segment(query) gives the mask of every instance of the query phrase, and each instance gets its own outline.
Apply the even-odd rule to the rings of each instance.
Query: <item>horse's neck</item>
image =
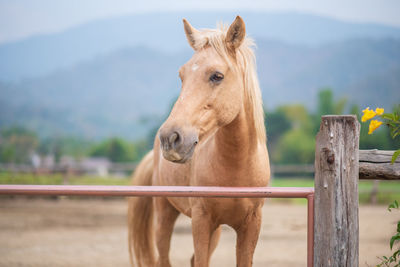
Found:
[[[218,153],[219,160],[225,160],[232,164],[246,163],[254,156],[259,144],[258,143],[254,119],[243,106],[237,117],[229,124],[219,129],[215,136],[216,153]]]

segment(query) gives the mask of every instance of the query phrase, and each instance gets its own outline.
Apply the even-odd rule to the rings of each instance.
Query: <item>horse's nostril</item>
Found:
[[[174,132],[174,134],[173,132],[169,138],[169,142],[171,146],[171,147],[175,148],[180,144],[182,139],[178,132]]]
[[[171,144],[176,143],[174,142],[178,139],[178,135],[175,131],[169,138],[169,143]]]

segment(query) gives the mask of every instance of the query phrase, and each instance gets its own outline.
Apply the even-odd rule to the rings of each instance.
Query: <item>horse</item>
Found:
[[[217,29],[196,30],[187,20],[183,19],[184,29],[188,43],[194,50],[193,57],[178,70],[181,81],[181,92],[171,111],[169,116],[159,129],[154,142],[153,150],[147,154],[138,166],[133,176],[133,184],[138,185],[175,186],[218,186],[241,187],[263,187],[268,185],[270,175],[269,158],[267,149],[261,93],[256,72],[255,58],[253,50],[254,42],[246,36],[245,23],[239,15],[229,27],[222,26]],[[191,217],[194,254],[191,260],[191,266],[200,267],[209,266],[211,255],[216,247],[221,233],[221,225],[225,224],[233,228],[237,234],[236,253],[237,266],[242,267],[252,266],[253,256],[260,230],[264,198],[210,198],[192,197],[188,198],[166,197],[142,197],[128,199],[128,226],[130,261],[138,266],[147,266],[170,267],[169,253],[171,237],[175,221],[180,213]],[[155,247],[158,253],[156,258]]]

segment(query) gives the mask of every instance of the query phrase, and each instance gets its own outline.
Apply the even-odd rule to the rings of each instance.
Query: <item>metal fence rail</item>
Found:
[[[310,187],[302,187],[298,188],[294,187],[203,187],[181,186],[99,186],[77,185],[0,185],[0,195],[20,195],[51,196],[55,195],[60,196],[81,196],[132,197],[136,196],[159,197],[210,197],[233,198],[307,198],[307,266],[313,266],[314,228],[314,188]]]

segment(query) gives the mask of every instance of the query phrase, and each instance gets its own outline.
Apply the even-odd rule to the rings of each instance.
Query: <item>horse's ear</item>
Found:
[[[198,41],[199,35],[199,31],[192,26],[190,24],[186,19],[183,19],[184,28],[187,40],[191,47],[195,50],[197,49],[196,46],[196,42]]]
[[[230,26],[227,32],[225,41],[227,46],[230,51],[234,52],[242,43],[245,37],[246,32],[245,28],[245,24],[243,20],[240,16],[237,16],[235,20]]]

